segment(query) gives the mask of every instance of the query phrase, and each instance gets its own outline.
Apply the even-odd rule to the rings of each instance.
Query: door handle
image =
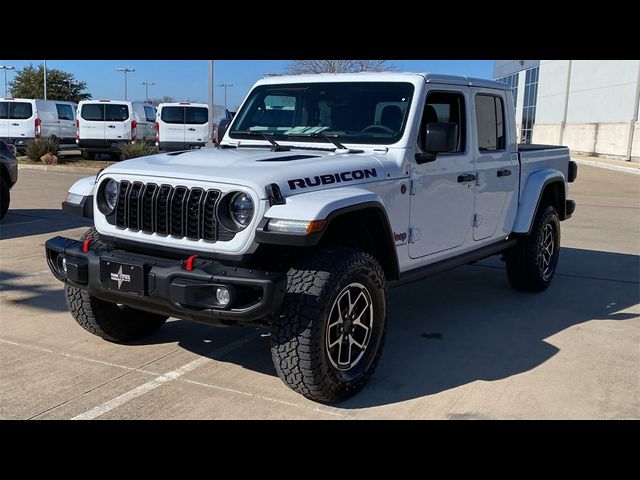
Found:
[[[14,126],[18,126],[21,124],[17,123],[13,123],[10,125]]]
[[[511,171],[507,169],[502,169],[504,170],[498,170],[497,173],[497,177],[504,177],[509,176],[511,175]]]
[[[459,175],[457,181],[458,179],[458,183],[462,183],[474,181],[476,178],[476,176],[472,174],[467,174],[463,175]]]
[[[115,128],[115,126],[113,125],[109,125],[106,127],[111,128]]]
[[[188,128],[189,131],[195,131],[195,128]]]

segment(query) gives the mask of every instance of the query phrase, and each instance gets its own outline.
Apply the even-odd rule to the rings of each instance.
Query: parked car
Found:
[[[82,158],[86,160],[94,160],[97,153],[107,153],[113,158],[120,159],[120,144],[139,141],[152,141],[155,137],[155,127],[156,111],[153,105],[142,102],[114,101],[109,100],[91,100],[79,102],[76,126],[77,133],[76,142],[82,153]]]
[[[7,212],[10,204],[10,189],[16,184],[18,176],[18,171],[16,155],[16,148],[12,145],[8,144],[4,141],[0,140],[0,220],[3,219]]]
[[[207,104],[185,102],[177,103],[161,103],[158,107],[156,117],[156,146],[162,151],[180,150],[200,148],[207,144],[209,133],[209,110]]]
[[[171,316],[206,323],[258,325],[270,330],[271,354],[277,375],[294,391],[319,402],[338,402],[358,392],[373,374],[384,344],[391,288],[499,253],[506,263],[507,279],[515,289],[540,293],[551,285],[560,254],[560,224],[572,216],[576,203],[569,199],[569,185],[578,174],[567,147],[517,144],[514,102],[510,87],[502,82],[446,75],[379,73],[271,77],[258,81],[235,116],[219,148],[142,157],[108,167],[96,175],[77,181],[71,188],[62,209],[93,219],[94,227],[79,241],[56,236],[45,243],[48,264],[55,277],[64,282],[68,307],[78,324],[92,333],[115,343],[149,336]]]
[[[50,137],[58,138],[60,148],[75,148],[76,131],[75,126],[75,115],[77,104],[66,101],[30,99],[5,98],[0,100],[0,138],[6,142],[15,145],[18,151],[22,152],[26,150],[26,145],[29,140]]]

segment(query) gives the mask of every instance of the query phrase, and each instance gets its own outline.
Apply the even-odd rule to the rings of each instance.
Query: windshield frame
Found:
[[[374,147],[395,145],[405,137],[407,128],[412,117],[413,104],[416,100],[417,88],[415,83],[407,80],[399,81],[385,80],[370,81],[355,80],[343,81],[310,81],[300,82],[290,81],[283,83],[265,83],[256,85],[247,96],[241,107],[235,115],[227,133],[227,141],[251,141],[264,142],[255,135],[237,129],[238,125],[244,121],[244,117],[252,107],[253,99],[259,95],[270,91],[277,92],[282,95],[286,95],[286,90],[296,91],[314,87],[320,89],[324,87],[335,88],[343,84],[350,85],[356,84],[362,86],[380,85],[387,89],[396,86],[400,86],[406,90],[398,93],[404,93],[403,103],[406,103],[400,128],[393,137],[386,136],[364,135],[359,136],[341,134],[335,135],[338,129],[309,126],[308,129],[321,129],[309,136],[293,134],[289,135],[271,130],[263,130],[274,136],[272,137],[280,143],[322,143],[326,145],[327,141],[317,134],[319,132],[331,134],[333,138],[344,144],[368,146]],[[254,133],[264,131],[259,129],[250,131]],[[305,126],[293,126],[292,128],[305,128]],[[258,142],[252,145],[259,146]]]

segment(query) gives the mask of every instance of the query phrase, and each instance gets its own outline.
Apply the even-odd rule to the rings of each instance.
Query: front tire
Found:
[[[388,306],[388,292],[384,273],[378,262],[369,254],[353,249],[323,250],[289,270],[287,292],[279,314],[275,315],[271,324],[271,350],[274,366],[280,378],[293,390],[315,401],[333,403],[346,399],[359,391],[373,374],[381,353],[385,335]]]
[[[530,234],[519,238],[517,244],[507,252],[506,261],[507,273],[510,284],[515,288],[522,291],[537,292],[544,291],[550,284],[556,269],[559,256],[560,244],[560,227],[559,216],[555,207],[548,205],[542,205],[534,221]]]
[[[8,182],[4,178],[0,177],[0,221],[4,218],[9,208],[10,202],[10,188]]]
[[[154,332],[164,324],[168,317],[134,309],[130,307],[100,300],[85,290],[65,285],[65,294],[67,306],[76,322],[87,331],[108,341],[118,343],[141,339]],[[98,233],[94,228],[90,228],[80,239],[92,238],[93,249],[105,249],[109,246],[101,241]]]
[[[85,160],[95,160],[95,153],[93,152],[91,152],[85,149],[83,149],[82,151],[81,149],[82,159]]]

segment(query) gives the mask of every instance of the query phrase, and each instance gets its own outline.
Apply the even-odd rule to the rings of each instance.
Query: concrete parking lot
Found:
[[[573,218],[562,224],[562,249],[557,276],[549,290],[541,294],[524,294],[510,289],[502,263],[496,257],[464,267],[392,291],[389,330],[381,360],[373,379],[358,396],[332,408],[312,402],[292,392],[278,379],[270,361],[268,332],[251,327],[216,328],[174,319],[146,340],[121,346],[94,337],[76,325],[66,308],[62,285],[53,278],[46,265],[43,243],[56,234],[79,238],[89,222],[63,215],[59,206],[69,186],[81,175],[21,169],[9,213],[0,226],[0,419],[260,419],[358,419],[371,418],[426,419],[640,419],[640,176],[581,165],[577,182],[571,185],[571,196],[578,204]]]

